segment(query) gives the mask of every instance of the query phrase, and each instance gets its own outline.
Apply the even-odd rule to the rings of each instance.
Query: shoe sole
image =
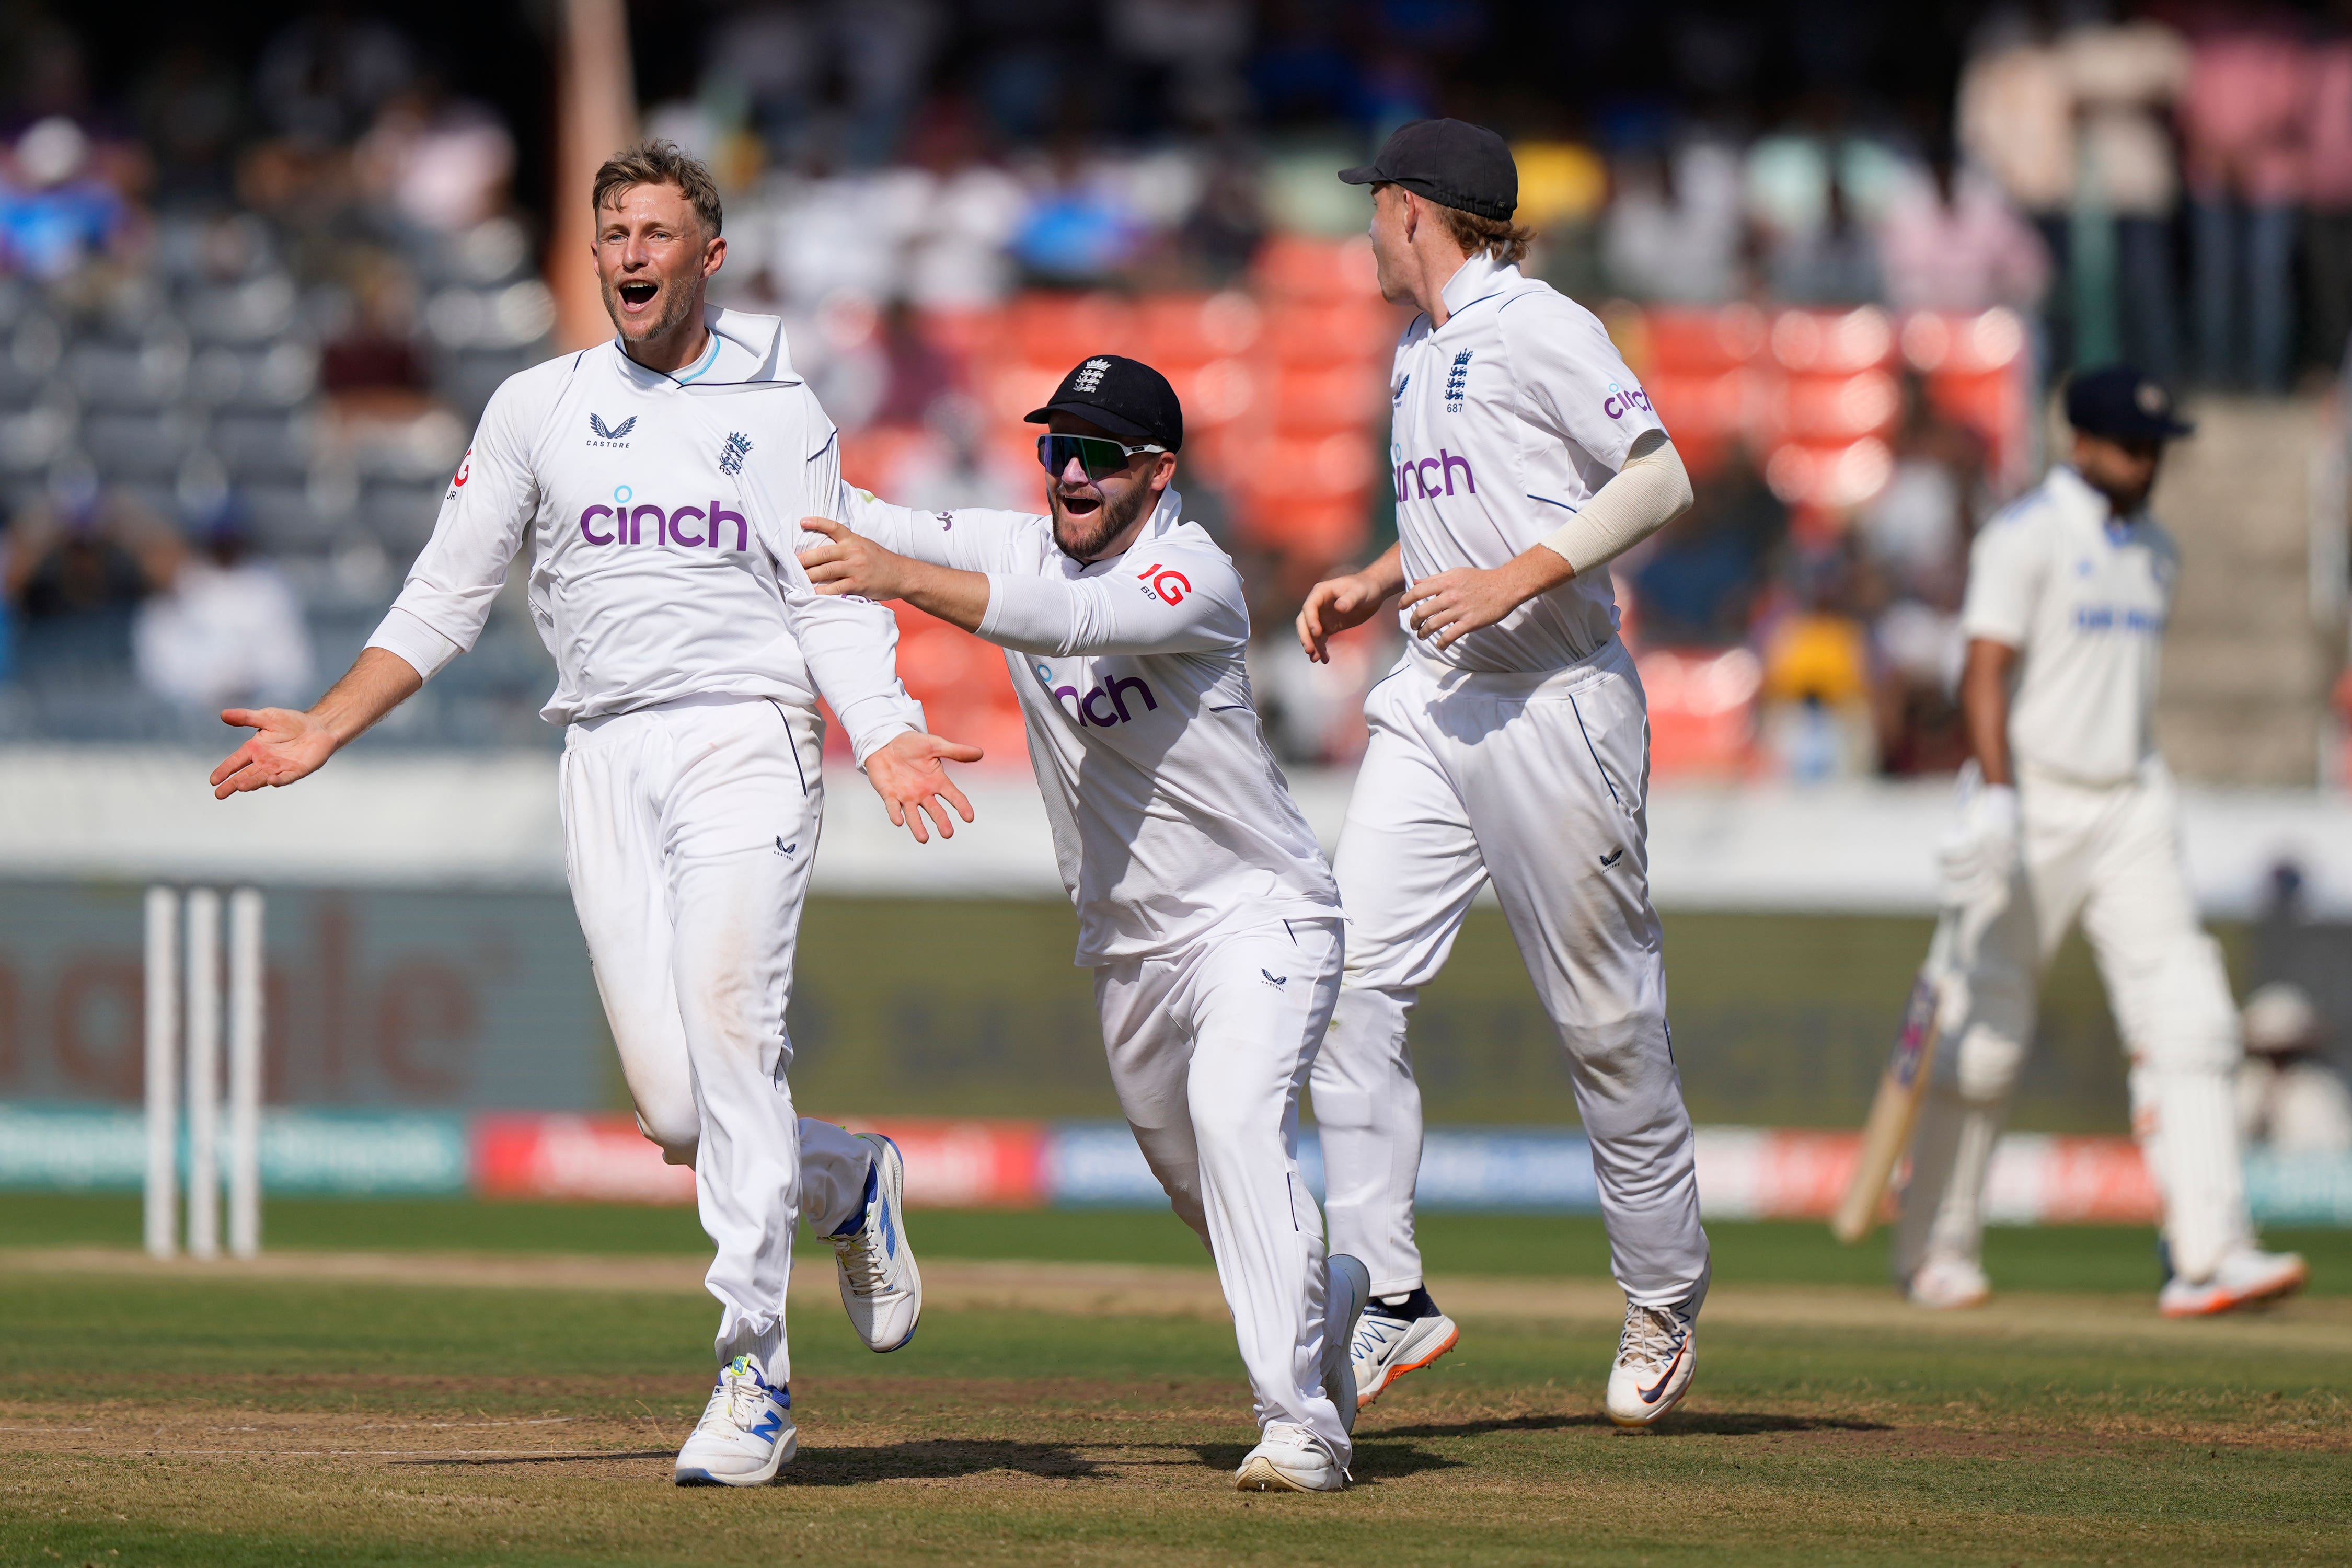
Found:
[[[1388,1369],[1378,1383],[1368,1393],[1359,1386],[1359,1409],[1367,1408],[1393,1384],[1407,1374],[1425,1368],[1457,1346],[1460,1335],[1459,1328],[1449,1320],[1447,1331],[1434,1348],[1406,1363]]]
[[[674,1475],[675,1484],[680,1487],[751,1487],[772,1483],[783,1465],[797,1454],[797,1433],[782,1442],[769,1463],[761,1471],[740,1477],[722,1477],[703,1469],[677,1469]]]
[[[909,1279],[910,1290],[915,1303],[915,1322],[898,1341],[889,1345],[868,1345],[875,1353],[889,1353],[909,1345],[919,1328],[922,1300],[922,1289],[919,1268],[907,1236],[902,1201],[904,1160],[895,1142],[882,1133],[858,1135],[880,1144],[890,1158],[880,1163],[881,1185],[887,1192],[887,1201],[897,1217],[894,1221]]]
[[[2278,1279],[2253,1289],[2221,1297],[2195,1307],[2183,1309],[2160,1308],[2161,1316],[2179,1320],[2221,1315],[2230,1311],[2278,1300],[2296,1293],[2308,1283],[2309,1268],[2305,1266]]]
[[[1360,1261],[1349,1255],[1334,1255],[1327,1261],[1327,1316],[1325,1327],[1323,1392],[1332,1400],[1343,1429],[1351,1434],[1362,1402],[1354,1376],[1352,1358],[1349,1352],[1357,1323],[1370,1300],[1370,1275]],[[1345,1274],[1353,1304],[1336,1342],[1331,1339],[1328,1289]],[[1335,1266],[1343,1261],[1352,1267],[1343,1272]]]
[[[1940,1300],[1925,1300],[1906,1291],[1905,1299],[1907,1303],[1921,1310],[1941,1311],[1970,1310],[1989,1304],[1992,1292],[1988,1289],[1961,1299]]]
[[[1261,1456],[1251,1455],[1236,1473],[1235,1490],[1259,1492],[1280,1491],[1307,1493],[1345,1489],[1345,1481],[1335,1487],[1318,1487],[1307,1485],[1285,1473],[1271,1461]]]

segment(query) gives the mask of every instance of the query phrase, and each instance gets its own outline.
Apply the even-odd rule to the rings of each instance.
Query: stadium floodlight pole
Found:
[[[220,1184],[217,1138],[221,1094],[220,1055],[220,899],[215,889],[197,889],[186,895],[186,1059],[190,1158],[187,1197],[187,1249],[192,1258],[209,1260],[219,1257]]]
[[[177,1046],[179,1010],[177,949],[180,898],[176,889],[156,885],[148,889],[145,907],[144,967],[146,1164],[143,1209],[145,1249],[152,1258],[169,1258],[177,1251],[177,1230],[175,1208],[178,1145]]]
[[[233,1258],[252,1258],[260,1252],[261,1201],[258,1148],[264,1012],[263,967],[263,897],[258,890],[247,887],[235,890],[229,900],[228,1059],[228,1246]]]

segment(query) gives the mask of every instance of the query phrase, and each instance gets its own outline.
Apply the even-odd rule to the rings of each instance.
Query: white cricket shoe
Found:
[[[1679,1306],[1644,1307],[1629,1303],[1618,1351],[1608,1382],[1605,1401],[1606,1415],[1615,1426],[1642,1428],[1654,1424],[1677,1405],[1687,1391],[1695,1368],[1695,1314]]]
[[[1359,1408],[1367,1407],[1397,1379],[1426,1366],[1456,1346],[1460,1335],[1456,1323],[1434,1306],[1424,1287],[1416,1286],[1412,1292],[1393,1303],[1377,1299],[1367,1303],[1350,1346],[1352,1368],[1357,1384]]]
[[[2299,1254],[2267,1254],[2249,1245],[2228,1254],[2210,1279],[2200,1284],[2174,1277],[2161,1287],[2158,1304],[2161,1314],[2170,1319],[2214,1315],[2281,1299],[2300,1290],[2308,1279],[2308,1265]]]
[[[902,1203],[904,1160],[894,1142],[881,1134],[861,1133],[855,1135],[872,1148],[872,1158],[862,1211],[827,1237],[835,1251],[841,1299],[852,1322],[868,1347],[878,1353],[895,1351],[911,1341],[919,1325],[922,1291],[919,1271],[906,1237]]]
[[[674,1478],[677,1486],[759,1486],[772,1481],[781,1467],[796,1453],[796,1431],[789,1415],[789,1387],[769,1384],[756,1358],[740,1354],[722,1369],[703,1415],[677,1457]]]
[[[1335,1405],[1343,1431],[1352,1433],[1360,1405],[1351,1349],[1356,1325],[1369,1300],[1370,1279],[1367,1268],[1353,1256],[1339,1254],[1328,1258],[1326,1287],[1327,1313],[1322,1342],[1323,1390]]]
[[[1282,1491],[1321,1492],[1344,1490],[1348,1483],[1347,1473],[1328,1447],[1305,1426],[1284,1422],[1270,1422],[1264,1430],[1261,1441],[1244,1458],[1235,1476],[1235,1489],[1244,1491]]]
[[[1942,1253],[1931,1253],[1904,1285],[1905,1298],[1914,1305],[1931,1310],[1962,1310],[1982,1306],[1990,1300],[1991,1292],[1989,1278],[1976,1260]]]

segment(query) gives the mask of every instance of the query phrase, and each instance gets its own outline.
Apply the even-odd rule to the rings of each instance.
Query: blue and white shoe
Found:
[[[1357,1327],[1370,1297],[1370,1273],[1364,1265],[1351,1255],[1337,1254],[1328,1258],[1326,1291],[1327,1312],[1322,1344],[1323,1390],[1335,1405],[1343,1430],[1352,1434],[1360,1405],[1351,1349]]]
[[[1424,1287],[1418,1286],[1404,1295],[1369,1302],[1359,1323],[1350,1347],[1360,1405],[1366,1408],[1399,1378],[1427,1366],[1454,1348],[1460,1337],[1456,1322],[1434,1306]]]
[[[903,1157],[893,1142],[881,1134],[855,1134],[872,1148],[872,1157],[862,1211],[827,1237],[835,1250],[841,1298],[852,1323],[870,1350],[884,1353],[901,1348],[914,1337],[920,1316],[922,1290],[919,1270],[908,1242],[902,1217]]]
[[[677,1456],[673,1478],[678,1486],[758,1486],[769,1483],[796,1451],[796,1431],[789,1414],[791,1399],[788,1387],[769,1384],[756,1357],[740,1354],[721,1370],[705,1412]]]
[[[1644,1427],[1654,1424],[1681,1402],[1696,1369],[1695,1321],[1698,1297],[1668,1308],[1629,1305],[1619,1347],[1607,1384],[1605,1405],[1608,1419],[1620,1427]]]

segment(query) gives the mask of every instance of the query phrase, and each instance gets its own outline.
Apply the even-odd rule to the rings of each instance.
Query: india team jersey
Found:
[[[1443,289],[1449,319],[1433,331],[1428,315],[1418,316],[1397,347],[1391,383],[1393,409],[1391,468],[1403,571],[1408,583],[1451,569],[1498,567],[1549,536],[1622,466],[1637,436],[1664,427],[1597,319],[1576,302],[1482,254],[1467,260]],[[1615,636],[1617,614],[1608,574],[1592,570],[1529,600],[1496,625],[1472,632],[1440,652],[1416,638],[1411,646],[1423,657],[1470,670],[1540,672],[1563,668],[1593,654]]]
[[[615,342],[549,361],[509,378],[490,399],[471,447],[452,479],[435,530],[372,645],[399,654],[427,676],[477,639],[519,547],[530,539],[529,609],[561,677],[542,716],[561,724],[693,696],[762,698],[812,708],[822,693],[847,728],[859,758],[921,719],[895,676],[896,621],[886,608],[863,600],[816,595],[795,555],[817,539],[798,528],[799,518],[841,506],[837,434],[790,365],[779,320],[710,310],[711,343],[699,362],[673,374],[639,366]]]
[[[1044,795],[1062,876],[1081,921],[1076,963],[1087,966],[1180,952],[1213,930],[1337,913],[1338,890],[1318,844],[1264,741],[1244,663],[1250,626],[1241,579],[1231,561],[1198,525],[1181,521],[1181,496],[1170,489],[1124,555],[1082,565],[1056,547],[1049,517],[999,510],[908,511],[856,492],[845,525],[894,552],[989,576],[991,595],[980,636],[1003,647],[1026,724],[1032,763]]]
[[[2145,512],[2128,519],[2113,518],[2107,500],[2070,468],[2062,467],[1987,524],[1973,545],[1961,627],[1968,637],[1995,640],[2020,650],[2008,732],[2012,751],[2022,760],[2084,783],[2111,783],[2130,777],[2153,750],[2152,723],[2161,644],[2179,564],[2170,538]]]

